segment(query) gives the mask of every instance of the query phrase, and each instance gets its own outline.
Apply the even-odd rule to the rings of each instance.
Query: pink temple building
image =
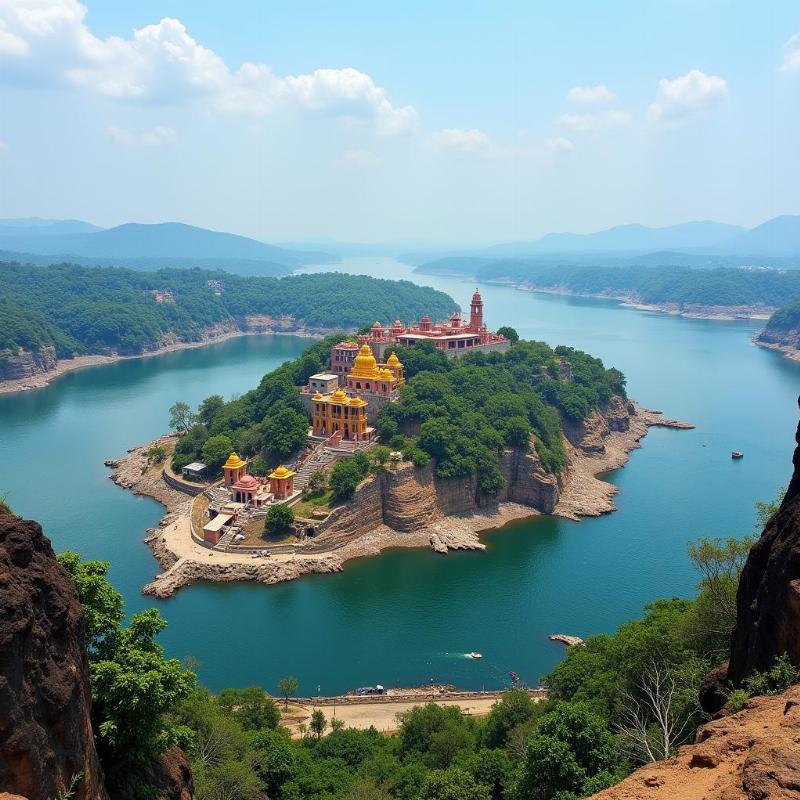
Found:
[[[502,351],[510,348],[510,341],[501,335],[489,331],[484,320],[484,307],[481,295],[476,288],[471,300],[469,319],[465,321],[460,312],[455,312],[447,321],[433,322],[427,314],[422,317],[418,324],[406,326],[397,319],[391,326],[375,322],[368,334],[359,338],[359,342],[369,344],[376,358],[381,362],[386,351],[394,345],[413,346],[421,340],[429,340],[449,356],[454,357],[474,350],[491,351]],[[332,371],[338,374],[347,374],[358,352],[357,345],[342,342],[332,348]],[[339,363],[345,368],[339,372],[336,368]]]

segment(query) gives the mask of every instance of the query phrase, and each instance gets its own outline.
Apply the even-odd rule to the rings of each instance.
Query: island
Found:
[[[394,318],[401,315],[418,316],[427,310],[440,316],[456,311],[456,303],[444,293],[406,281],[391,281],[329,272],[285,277],[246,277],[217,270],[171,268],[150,272],[114,267],[91,267],[68,264],[41,266],[0,261],[0,393],[39,388],[61,373],[83,367],[203,345],[237,336],[266,333],[318,336],[337,330],[355,330],[360,321],[376,313]]]
[[[489,331],[480,292],[474,292],[467,319],[457,312],[437,323],[427,313],[415,324],[377,322],[355,337],[330,336],[311,345],[302,356],[265,376],[257,388],[229,402],[212,395],[195,412],[178,402],[171,411],[176,432],[131,450],[125,457],[107,462],[118,485],[159,500],[169,512],[146,538],[164,571],[142,590],[158,597],[169,597],[181,587],[201,580],[283,582],[308,573],[339,572],[346,561],[396,547],[426,547],[438,552],[486,549],[479,533],[539,514],[553,514],[572,519],[613,512],[616,487],[597,476],[622,466],[651,426],[693,427],[637,405],[626,396],[624,374],[582,351],[520,340],[512,328]]]

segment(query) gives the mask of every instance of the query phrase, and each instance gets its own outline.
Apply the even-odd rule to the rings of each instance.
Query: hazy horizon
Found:
[[[174,0],[122,4],[101,0],[4,0],[0,13],[0,217],[80,218],[107,228],[126,222],[176,221],[273,242],[333,241],[447,247],[533,240],[551,231],[585,233],[632,222],[657,227],[704,219],[751,227],[773,216],[800,213],[795,188],[800,181],[800,155],[795,140],[800,121],[800,12],[787,0],[763,8],[744,2],[672,0],[652,7],[629,2],[575,8],[537,7],[515,2],[492,8],[448,2],[414,10],[354,1],[329,6],[311,2],[262,4],[249,0],[220,4]]]

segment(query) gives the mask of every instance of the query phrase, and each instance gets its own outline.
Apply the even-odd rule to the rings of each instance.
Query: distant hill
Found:
[[[80,233],[91,233],[103,230],[99,227],[80,220],[68,220],[46,219],[35,217],[28,218],[0,219],[0,236],[34,236],[39,237]]]
[[[546,234],[536,241],[501,244],[487,248],[483,253],[496,256],[505,256],[544,253],[648,252],[655,250],[668,250],[694,248],[715,248],[745,230],[741,227],[710,221],[697,221],[659,228],[649,227],[638,224],[623,225],[589,234],[561,233]]]
[[[50,257],[46,263],[66,262],[81,263],[92,266],[121,266],[145,270],[171,266],[188,267],[224,268],[243,274],[286,274],[301,264],[333,262],[338,258],[327,253],[289,250],[235,234],[214,231],[180,223],[140,224],[130,223],[107,229],[100,229],[78,221],[12,220],[0,223],[0,247],[6,259],[39,264],[43,263],[42,257]]]
[[[800,254],[800,216],[784,215],[771,219],[752,229],[745,231],[725,242],[722,246],[724,250],[746,255],[762,256],[760,255],[787,256]]]

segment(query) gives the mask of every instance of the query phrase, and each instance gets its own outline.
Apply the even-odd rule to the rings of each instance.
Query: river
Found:
[[[211,346],[68,373],[43,390],[0,397],[0,487],[17,513],[40,520],[57,550],[69,549],[112,562],[110,577],[124,595],[129,612],[156,604],[170,625],[161,637],[170,656],[198,658],[200,680],[213,689],[258,684],[274,691],[279,676],[298,675],[303,693],[333,693],[373,683],[415,685],[434,679],[470,688],[505,686],[511,669],[532,685],[563,655],[561,647],[546,641],[550,632],[584,636],[614,629],[657,597],[690,596],[697,578],[686,554],[686,541],[702,536],[742,535],[753,529],[755,501],[772,498],[789,477],[800,380],[800,365],[754,346],[750,340],[759,323],[689,320],[616,307],[616,303],[528,293],[501,286],[481,285],[489,325],[513,325],[522,336],[585,349],[626,373],[630,397],[698,426],[692,431],[653,429],[627,466],[607,477],[620,487],[617,513],[577,523],[545,517],[486,535],[487,552],[438,555],[428,551],[396,551],[348,564],[341,575],[310,576],[286,585],[196,585],[161,603],[138,593],[159,569],[141,538],[163,513],[160,505],[118,489],[102,462],[165,431],[168,406],[179,399],[195,404],[213,392],[229,397],[255,386],[264,373],[302,352],[309,340],[287,336],[244,337]],[[363,274],[410,279],[445,290],[467,309],[474,282],[412,275],[409,267],[387,258],[346,259],[333,268]],[[483,661],[468,660],[463,653],[481,650]],[[731,449],[744,450],[742,461],[731,461]]]

